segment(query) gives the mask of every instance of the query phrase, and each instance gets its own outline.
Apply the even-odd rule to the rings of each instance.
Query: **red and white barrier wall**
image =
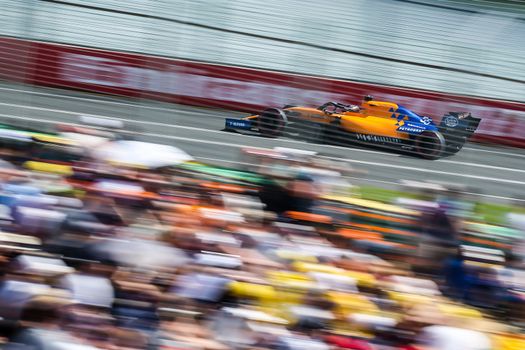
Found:
[[[469,111],[474,116],[483,118],[475,137],[478,141],[525,147],[525,103],[520,103],[462,96],[348,81],[245,68],[118,52],[0,37],[0,79],[4,79],[38,85],[87,90],[93,92],[154,99],[199,106],[218,107],[237,110],[256,111],[269,106],[281,106],[289,104],[319,105],[328,101],[337,101],[345,103],[359,103],[364,95],[370,94],[379,99],[390,100],[410,108],[419,113],[439,119],[444,113],[451,111]]]

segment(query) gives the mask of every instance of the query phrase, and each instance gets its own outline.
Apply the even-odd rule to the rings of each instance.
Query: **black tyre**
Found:
[[[460,151],[468,139],[464,136],[460,136],[458,137],[454,136],[448,137],[447,135],[446,142],[446,148],[445,153],[450,154],[454,154]]]
[[[434,131],[425,131],[419,135],[415,138],[414,143],[415,149],[418,155],[424,158],[433,160],[441,157],[444,151],[446,146],[446,142],[444,136],[440,132]]]
[[[258,122],[258,128],[261,135],[272,138],[281,136],[288,121],[286,114],[282,110],[275,108],[269,108],[264,111],[259,115]]]

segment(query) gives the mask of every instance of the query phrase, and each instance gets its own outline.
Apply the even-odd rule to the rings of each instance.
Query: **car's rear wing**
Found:
[[[470,113],[460,112],[450,112],[444,115],[440,123],[439,127],[442,133],[447,134],[454,134],[455,136],[459,136],[470,137],[477,129],[482,119],[473,117]]]
[[[444,115],[439,125],[439,131],[444,136],[446,143],[446,147],[445,154],[453,154],[459,151],[465,143],[474,133],[477,129],[481,120],[482,119],[472,117],[470,113],[450,112]]]

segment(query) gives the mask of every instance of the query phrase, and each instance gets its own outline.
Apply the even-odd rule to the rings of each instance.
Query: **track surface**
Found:
[[[486,198],[502,200],[525,198],[525,151],[520,149],[494,147],[470,143],[456,155],[435,162],[367,148],[329,146],[312,144],[290,139],[272,139],[221,132],[225,117],[245,115],[235,112],[140,100],[103,96],[81,92],[1,83],[0,88],[0,122],[26,123],[32,126],[48,122],[78,122],[78,114],[86,114],[123,119],[128,129],[142,132],[144,139],[177,146],[203,161],[234,164],[240,161],[240,149],[246,146],[268,148],[279,146],[312,150],[326,156],[349,161],[354,167],[367,170],[368,174],[363,179],[353,179],[358,183],[392,186],[400,180],[432,180],[448,183],[457,183],[470,186],[468,192],[481,194]]]

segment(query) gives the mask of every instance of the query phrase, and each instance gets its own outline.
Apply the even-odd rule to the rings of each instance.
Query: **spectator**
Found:
[[[299,174],[296,178],[291,181],[288,186],[289,190],[292,200],[292,205],[291,210],[295,211],[306,212],[310,212],[315,202],[319,197],[319,190],[316,185],[312,178],[308,175],[304,174]]]
[[[419,247],[419,256],[422,260],[419,267],[423,269],[422,271],[436,275],[443,269],[443,263],[449,258],[454,256],[459,246],[459,233],[454,218],[450,217],[442,206],[435,208],[430,208],[424,212],[420,219],[422,231]]]
[[[35,350],[58,350],[63,349],[65,343],[73,346],[81,341],[62,329],[65,314],[67,310],[72,304],[71,300],[62,297],[42,296],[37,296],[30,300],[25,306],[21,315],[21,328],[13,337],[11,343],[26,345]]]
[[[468,286],[468,281],[467,270],[465,266],[465,262],[462,253],[460,249],[457,249],[456,255],[449,257],[445,263],[444,274],[444,279],[446,282],[446,289],[445,294],[458,300],[464,301],[466,299]]]
[[[292,197],[285,187],[281,186],[278,182],[273,179],[268,177],[264,182],[259,192],[259,197],[262,203],[266,205],[266,210],[280,214],[284,213],[286,211],[290,210],[293,206],[292,201]]]

